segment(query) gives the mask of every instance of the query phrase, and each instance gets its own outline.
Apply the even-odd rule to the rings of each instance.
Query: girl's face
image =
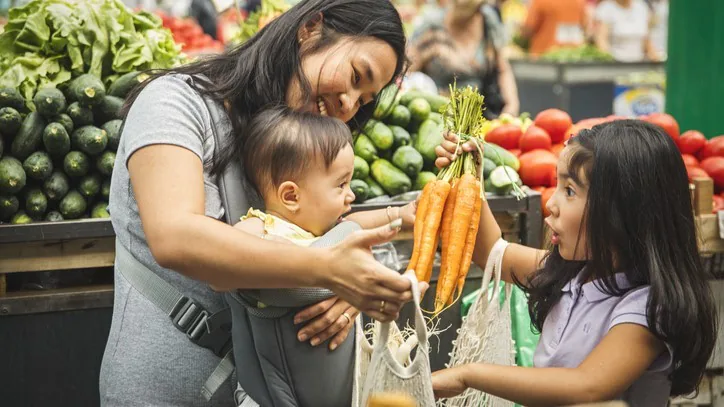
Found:
[[[551,230],[551,243],[558,246],[560,254],[563,259],[581,261],[587,259],[588,255],[585,225],[583,218],[588,196],[588,186],[582,168],[573,178],[569,172],[568,162],[574,147],[568,146],[562,151],[557,165],[557,179],[558,183],[555,191],[546,205],[551,214],[544,221]]]
[[[287,104],[295,110],[315,112],[322,115],[334,117],[348,123],[356,114],[362,105],[373,103],[380,90],[392,80],[397,63],[397,57],[392,47],[384,41],[370,37],[357,39],[342,38],[335,44],[314,54],[308,55],[302,59],[302,70],[311,87],[311,94],[308,100],[304,97],[299,80],[295,78],[290,83],[287,93]],[[316,41],[315,34],[311,34],[309,38],[302,41],[301,48],[305,47],[305,41]]]

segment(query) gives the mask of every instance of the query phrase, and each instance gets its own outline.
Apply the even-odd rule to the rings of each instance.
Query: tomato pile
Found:
[[[157,14],[161,17],[164,27],[168,28],[172,33],[175,42],[181,45],[184,52],[198,52],[202,51],[209,52],[222,52],[224,48],[223,44],[204,32],[201,26],[194,20],[190,18],[177,18],[166,14],[157,10]]]

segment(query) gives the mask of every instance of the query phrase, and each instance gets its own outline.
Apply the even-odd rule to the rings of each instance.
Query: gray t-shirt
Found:
[[[132,105],[123,131],[112,178],[109,207],[116,237],[139,261],[178,289],[185,295],[199,302],[210,312],[215,312],[225,307],[222,295],[213,291],[205,284],[158,265],[151,253],[143,229],[137,203],[133,191],[127,167],[128,159],[141,148],[152,145],[163,144],[180,146],[196,154],[204,164],[212,161],[215,145],[209,111],[201,95],[189,85],[194,80],[188,75],[168,75],[155,80],[148,85]],[[222,219],[224,211],[215,177],[209,173],[209,165],[204,165],[205,215],[215,219]],[[231,124],[228,117],[216,124],[218,130],[227,133],[231,131]]]

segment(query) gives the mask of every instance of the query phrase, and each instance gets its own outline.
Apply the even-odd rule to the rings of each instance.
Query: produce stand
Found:
[[[534,116],[541,111],[550,108],[557,108],[569,113],[574,122],[591,117],[605,117],[613,113],[613,103],[616,78],[630,74],[651,71],[662,72],[666,69],[663,63],[646,62],[640,63],[600,62],[564,63],[515,59],[510,62],[517,84],[520,102],[520,111],[530,113]]]

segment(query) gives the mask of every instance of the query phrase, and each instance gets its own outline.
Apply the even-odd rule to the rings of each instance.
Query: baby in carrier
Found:
[[[396,227],[402,226],[400,216],[415,210],[414,204],[398,209],[361,212],[347,215],[355,198],[350,186],[354,169],[354,157],[351,132],[345,123],[337,119],[293,111],[283,106],[260,112],[250,124],[244,147],[243,166],[248,181],[264,202],[264,209],[251,208],[234,227],[260,238],[304,246],[329,246],[337,243],[356,230],[391,224]],[[324,346],[313,347],[296,339],[298,327],[293,324],[294,313],[300,308],[333,296],[329,290],[297,288],[245,290],[227,294],[233,317],[232,332],[237,373],[241,386],[255,402],[263,406],[350,406],[354,376],[355,339],[352,333],[333,353]],[[347,315],[348,323],[355,323]]]

